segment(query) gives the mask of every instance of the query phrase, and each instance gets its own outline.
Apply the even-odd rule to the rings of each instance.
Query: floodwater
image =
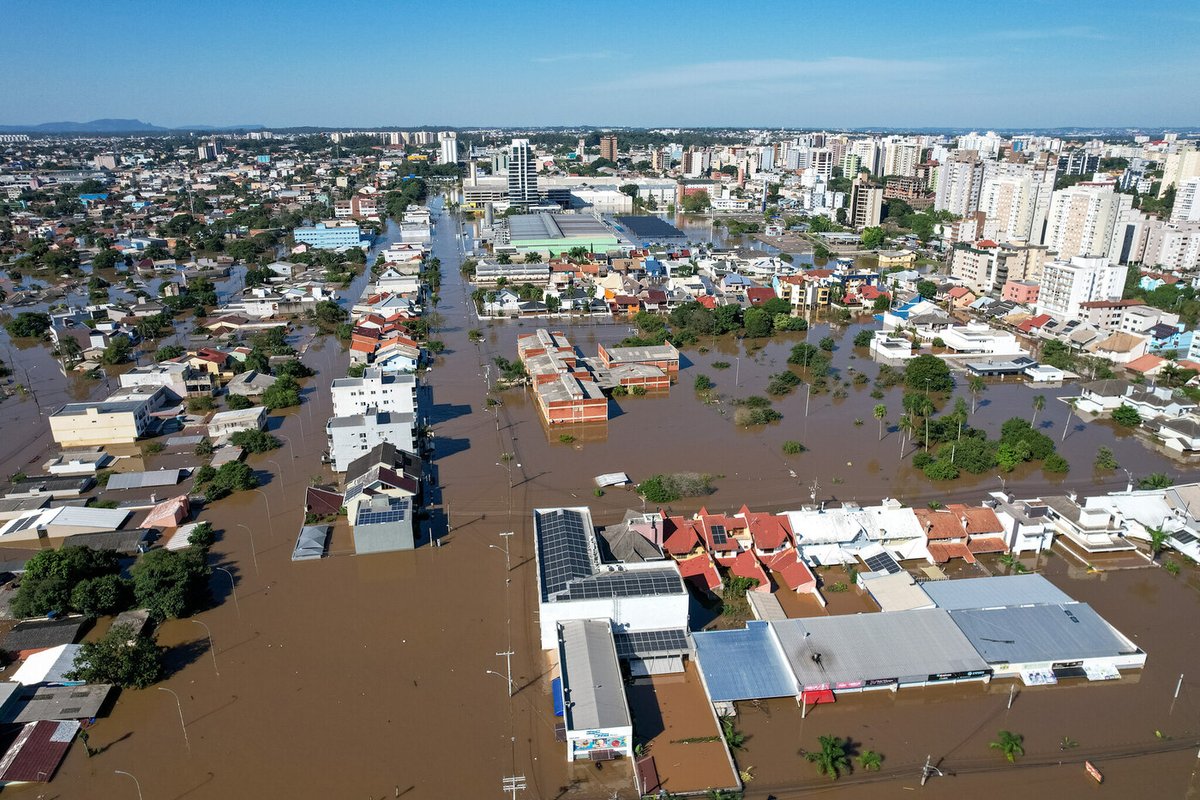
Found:
[[[484,366],[496,355],[513,358],[516,334],[535,323],[479,323],[458,272],[460,247],[454,219],[440,215],[433,249],[445,269],[440,307],[446,352],[429,374],[436,486],[428,523],[443,545],[431,548],[426,534],[415,552],[292,563],[289,555],[303,517],[303,487],[329,474],[320,464],[330,379],[344,374],[348,356],[329,338],[303,357],[319,374],[306,382],[305,404],[280,416],[285,448],[250,459],[265,480],[261,491],[238,494],[202,511],[222,534],[212,553],[218,570],[211,585],[220,604],[197,617],[212,630],[212,652],[203,626],[184,619],[161,626],[173,674],[158,689],[123,692],[111,715],[96,722],[90,742],[105,751],[91,759],[75,746],[51,786],[12,791],[16,797],[133,797],[122,769],[137,775],[146,798],[271,797],[468,798],[500,796],[503,776],[525,776],[525,798],[611,797],[584,769],[568,771],[562,744],[556,744],[549,681],[539,649],[530,508],[586,503],[603,524],[642,504],[630,490],[616,489],[594,498],[592,476],[621,469],[637,479],[656,472],[689,470],[716,473],[716,495],[675,504],[678,510],[794,507],[808,501],[814,477],[817,499],[974,498],[1000,483],[991,475],[933,487],[900,456],[896,432],[879,441],[868,387],[851,387],[845,400],[815,394],[805,417],[803,389],[776,403],[785,419],[764,429],[745,431],[732,425],[729,404],[704,405],[690,388],[696,374],[705,372],[725,397],[762,393],[768,374],[781,370],[794,338],[768,344],[753,356],[729,338],[684,351],[688,361],[669,397],[622,399],[603,439],[564,445],[543,431],[536,410],[520,389],[504,393],[497,413],[487,412]],[[995,763],[985,743],[1000,726],[1026,733],[1031,762],[1054,754],[1062,735],[1081,742],[1076,754],[1191,743],[1200,691],[1187,684],[1173,713],[1168,708],[1174,682],[1195,650],[1196,590],[1156,569],[1071,579],[1062,558],[1051,560],[1054,578],[1148,648],[1151,662],[1139,681],[1022,693],[1005,720],[1006,687],[966,687],[855,698],[820,708],[804,722],[784,704],[741,714],[740,726],[750,737],[738,765],[755,767],[749,797],[781,796],[814,774],[795,752],[821,732],[855,736],[886,755],[881,784],[837,784],[850,797],[885,797],[915,783],[916,766],[929,751],[961,774],[926,787],[941,796],[1010,794],[1019,784],[1030,798],[1071,796],[1086,784],[1073,767],[967,773],[968,762]],[[1062,448],[1074,467],[1065,481],[1019,470],[1006,479],[1016,493],[1112,488],[1125,477],[1091,475],[1095,447],[1107,443],[1135,474],[1174,469],[1167,459],[1099,425],[1071,430]],[[1121,796],[1135,796],[1143,785],[1183,794],[1195,748],[1100,764]],[[1032,390],[1012,383],[990,387],[973,423],[995,432],[1007,416],[1031,414]],[[626,324],[560,325],[584,352],[627,335]],[[852,365],[874,376],[875,367],[849,347],[851,325],[834,360],[845,375]],[[1067,409],[1051,401],[1041,415],[1059,437]],[[799,438],[810,450],[787,458],[778,445]],[[514,697],[508,696],[502,655],[511,649]],[[892,389],[884,401],[898,416],[901,390]],[[487,333],[481,345],[470,344],[466,331],[478,327]],[[721,372],[710,365],[723,358],[738,366]]]

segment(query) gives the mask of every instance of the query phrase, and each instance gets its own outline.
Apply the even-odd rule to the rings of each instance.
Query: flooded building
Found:
[[[351,462],[367,453],[378,445],[385,443],[393,443],[411,451],[417,448],[416,414],[412,413],[390,412],[373,412],[369,411],[361,415],[330,418],[326,426],[329,458],[335,472],[343,472],[347,470]]]
[[[611,626],[607,620],[564,620],[556,626],[568,760],[603,761],[618,757],[629,757],[632,753],[633,724],[627,700]]]
[[[330,389],[333,403],[333,416],[346,417],[381,412],[394,412],[415,414],[417,406],[417,377],[411,374],[382,371],[368,367],[361,378],[339,378],[332,381]]]
[[[557,644],[557,624],[566,620],[589,619],[607,619],[615,629],[627,632],[687,628],[689,599],[677,566],[655,546],[649,555],[643,552],[619,562],[614,555],[603,557],[588,507],[534,509],[535,553],[539,579],[539,621],[543,649],[554,649]]]
[[[67,403],[49,416],[51,433],[56,443],[65,448],[80,448],[96,445],[133,443],[148,432],[152,422],[151,413],[159,407],[161,398],[168,390],[160,387],[156,392],[148,396],[125,399],[109,399],[92,402]]]

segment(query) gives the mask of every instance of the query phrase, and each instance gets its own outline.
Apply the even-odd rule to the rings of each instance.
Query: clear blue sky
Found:
[[[1200,126],[1200,81],[1196,77],[1200,3],[1180,0],[1006,0],[813,2],[606,0],[547,2],[339,2],[238,0],[106,0],[0,0],[6,52],[0,78],[0,124],[20,124],[109,117],[136,118],[166,126],[252,124],[372,127],[385,125],[884,126],[1047,127],[1069,125]]]

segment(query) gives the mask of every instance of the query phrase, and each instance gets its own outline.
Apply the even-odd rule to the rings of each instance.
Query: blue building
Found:
[[[336,250],[361,246],[362,241],[361,230],[357,224],[339,221],[320,222],[312,227],[294,228],[293,235],[296,242],[306,244],[316,249]]]

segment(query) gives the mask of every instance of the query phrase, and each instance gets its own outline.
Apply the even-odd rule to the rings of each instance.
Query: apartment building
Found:
[[[337,250],[361,246],[362,241],[361,228],[353,222],[345,220],[330,220],[324,222],[320,222],[311,227],[299,227],[293,230],[293,237],[295,241],[317,249]]]
[[[962,218],[978,210],[983,176],[983,162],[975,151],[955,151],[945,165],[941,165],[934,206],[936,210],[949,212]]]
[[[860,175],[852,182],[850,197],[850,205],[848,211],[848,220],[854,228],[860,230],[864,228],[879,225],[882,217],[883,188],[871,185],[867,179]]]
[[[1060,260],[1067,261],[1077,256],[1090,257],[1102,257],[1115,261],[1119,261],[1119,246],[1113,241],[1118,222],[1132,207],[1132,196],[1116,193],[1114,181],[1081,183],[1053,194],[1043,244],[1057,253]]]
[[[1083,311],[1082,305],[1093,301],[1120,300],[1124,289],[1127,267],[1110,264],[1106,256],[1090,257],[1075,256],[1068,260],[1053,260],[1044,265],[1037,306],[1039,313],[1045,313],[1061,319],[1080,319]]]
[[[361,378],[340,378],[333,381],[330,388],[333,404],[333,416],[338,417],[358,416],[369,413],[391,412],[412,414],[416,413],[418,381],[415,375],[367,368]]]
[[[615,163],[617,159],[618,147],[618,140],[616,134],[609,134],[600,137],[600,158],[608,160]]]

